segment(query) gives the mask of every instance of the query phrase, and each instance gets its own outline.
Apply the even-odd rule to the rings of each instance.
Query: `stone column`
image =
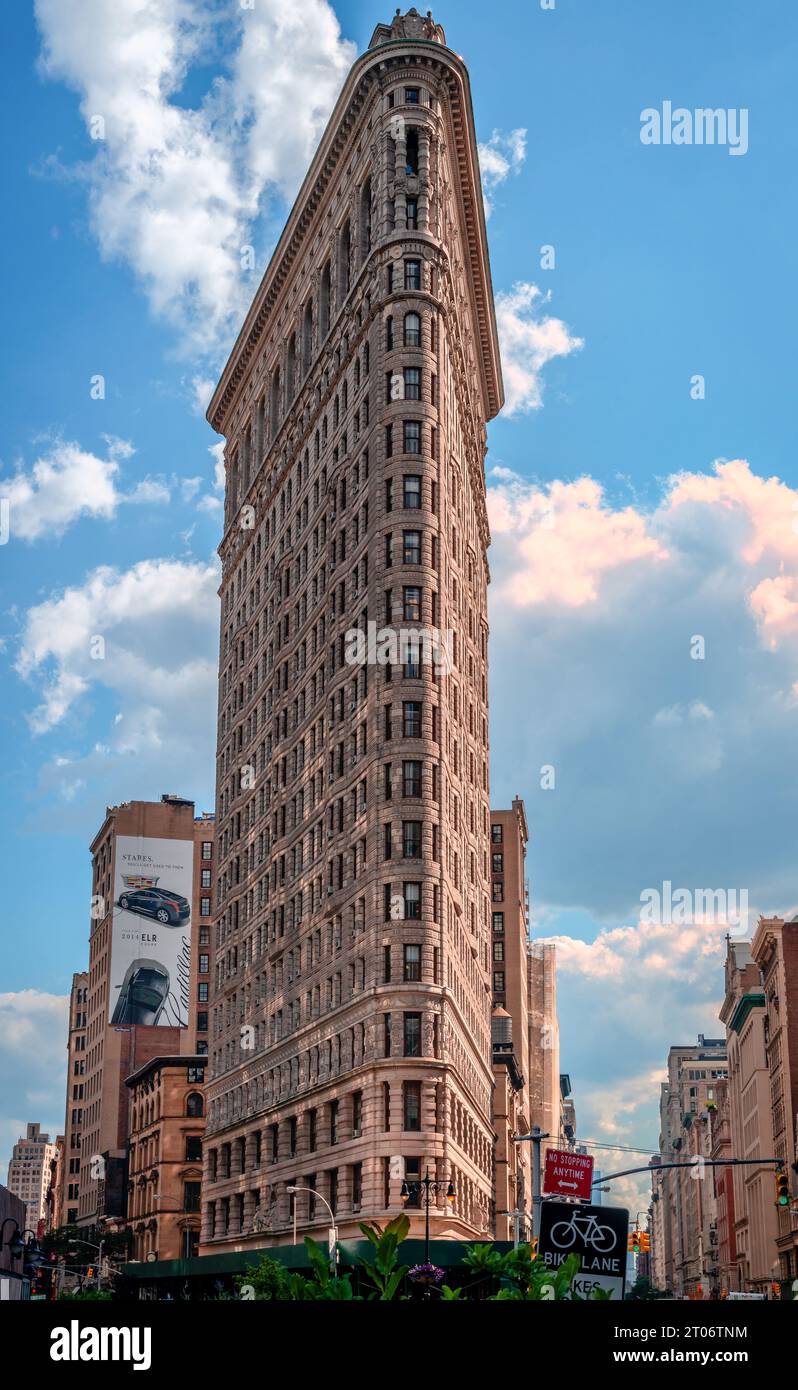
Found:
[[[429,231],[430,189],[431,138],[429,130],[422,126],[419,130],[419,181],[418,204],[418,226],[420,231]]]

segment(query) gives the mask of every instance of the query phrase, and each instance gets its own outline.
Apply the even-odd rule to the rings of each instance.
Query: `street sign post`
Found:
[[[543,1193],[558,1196],[567,1196],[589,1200],[591,1196],[591,1191],[594,1161],[593,1156],[555,1149],[551,1149],[546,1154]]]
[[[555,1201],[543,1201],[538,1254],[550,1268],[557,1269],[571,1253],[579,1255],[580,1267],[571,1284],[572,1292],[587,1300],[595,1288],[609,1291],[612,1301],[623,1300],[626,1274],[629,1215],[627,1209],[573,1204]]]

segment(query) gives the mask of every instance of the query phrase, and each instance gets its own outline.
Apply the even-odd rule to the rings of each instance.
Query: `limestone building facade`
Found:
[[[368,50],[353,66],[208,409],[208,420],[225,439],[226,495],[222,563],[217,773],[217,934],[204,1173],[203,1252],[291,1241],[294,1200],[299,1234],[326,1231],[331,1206],[341,1235],[359,1235],[358,1221],[397,1214],[405,1181],[414,1231],[423,1226],[416,1184],[426,1173],[441,1183],[432,1206],[432,1231],[467,1238],[489,1233],[492,1215],[490,834],[487,710],[487,522],[484,479],[485,427],[503,398],[469,76],[438,25],[413,10],[376,29]]]

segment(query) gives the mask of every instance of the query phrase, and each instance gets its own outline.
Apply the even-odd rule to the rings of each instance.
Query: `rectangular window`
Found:
[[[422,562],[421,547],[421,532],[417,530],[403,531],[403,564],[418,565]]]
[[[403,1017],[404,1036],[403,1034],[404,1052],[405,1057],[421,1057],[421,1014],[417,1012],[406,1012]]]
[[[417,586],[403,586],[403,613],[404,621],[411,622],[422,622],[422,589]]]
[[[211,860],[212,856],[212,842],[203,840],[201,854],[202,860]]]
[[[206,889],[211,887],[211,870],[204,868],[201,871],[201,888]]]
[[[209,916],[211,911],[211,900],[209,896],[203,896],[200,900],[200,916]]]
[[[421,884],[417,882],[406,882],[403,884],[404,914],[405,920],[419,920],[421,916]]]
[[[187,1213],[196,1213],[200,1211],[200,1204],[201,1186],[200,1182],[189,1181],[183,1183],[183,1210]]]
[[[417,982],[421,980],[421,944],[405,944],[403,949],[404,957],[404,982]]]
[[[493,824],[491,827],[491,839],[494,844],[501,844],[503,839],[503,828],[501,824]]]
[[[492,914],[492,927],[495,934],[504,934],[504,913],[499,911]]]
[[[393,451],[393,428],[391,424],[385,426],[385,454],[387,458],[392,457]]]
[[[422,794],[422,762],[415,761],[404,761],[402,765],[403,771],[403,796],[407,798],[420,798]]]
[[[354,1210],[359,1210],[362,1200],[362,1163],[353,1164],[351,1169],[352,1177],[352,1206]]]
[[[352,1100],[352,1131],[353,1137],[360,1137],[362,1130],[363,1102],[363,1092],[358,1090],[353,1093]]]
[[[420,88],[409,87],[405,88],[404,97],[405,104],[411,104],[416,105],[420,104]]]
[[[207,974],[209,971],[209,953],[200,953],[199,958],[199,974]]]
[[[402,848],[403,858],[420,858],[422,853],[422,822],[402,822]]]
[[[421,422],[416,420],[405,420],[403,423],[403,449],[406,454],[421,454],[422,450],[421,445]]]
[[[208,1011],[201,1011],[197,1013],[197,1032],[208,1032]]]
[[[209,1002],[209,984],[206,982],[202,982],[198,984],[198,1002],[203,1003]]]
[[[383,1017],[384,1019],[384,1057],[389,1058],[392,1053],[392,1015],[386,1012]]]
[[[403,706],[403,736],[409,738],[421,738],[422,703],[417,701],[404,701]]]
[[[404,508],[409,510],[416,509],[420,509],[422,504],[421,491],[421,477],[417,475],[406,475],[404,478],[404,497],[403,502]]]
[[[505,988],[505,976],[504,972],[494,972],[493,977],[493,987],[495,992],[499,993],[503,993]]]
[[[406,1081],[403,1085],[403,1130],[418,1132],[421,1128],[421,1083],[417,1081]]]
[[[421,401],[421,372],[419,368],[413,367],[404,368],[404,397],[406,400]]]
[[[418,200],[415,198],[407,198],[406,203],[406,212],[407,226],[408,230],[418,230]]]
[[[421,263],[419,259],[405,260],[405,290],[412,291],[421,291]]]
[[[311,1108],[308,1113],[308,1147],[310,1152],[315,1151],[317,1146],[317,1112],[315,1108]]]
[[[383,948],[383,982],[388,984],[391,980],[391,946],[386,944]]]
[[[200,1162],[202,1158],[202,1137],[198,1135],[188,1135],[185,1140],[185,1160],[188,1162]]]
[[[329,1107],[330,1139],[329,1141],[332,1146],[338,1142],[338,1124],[339,1102],[336,1100],[330,1102]]]
[[[502,940],[493,942],[493,958],[494,962],[504,962],[504,942]]]
[[[493,853],[492,858],[492,872],[495,874],[503,874],[503,853]]]

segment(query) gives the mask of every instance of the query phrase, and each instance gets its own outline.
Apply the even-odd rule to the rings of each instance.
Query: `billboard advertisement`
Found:
[[[111,1025],[188,1026],[194,841],[127,836],[117,836],[113,901],[109,1011]]]

